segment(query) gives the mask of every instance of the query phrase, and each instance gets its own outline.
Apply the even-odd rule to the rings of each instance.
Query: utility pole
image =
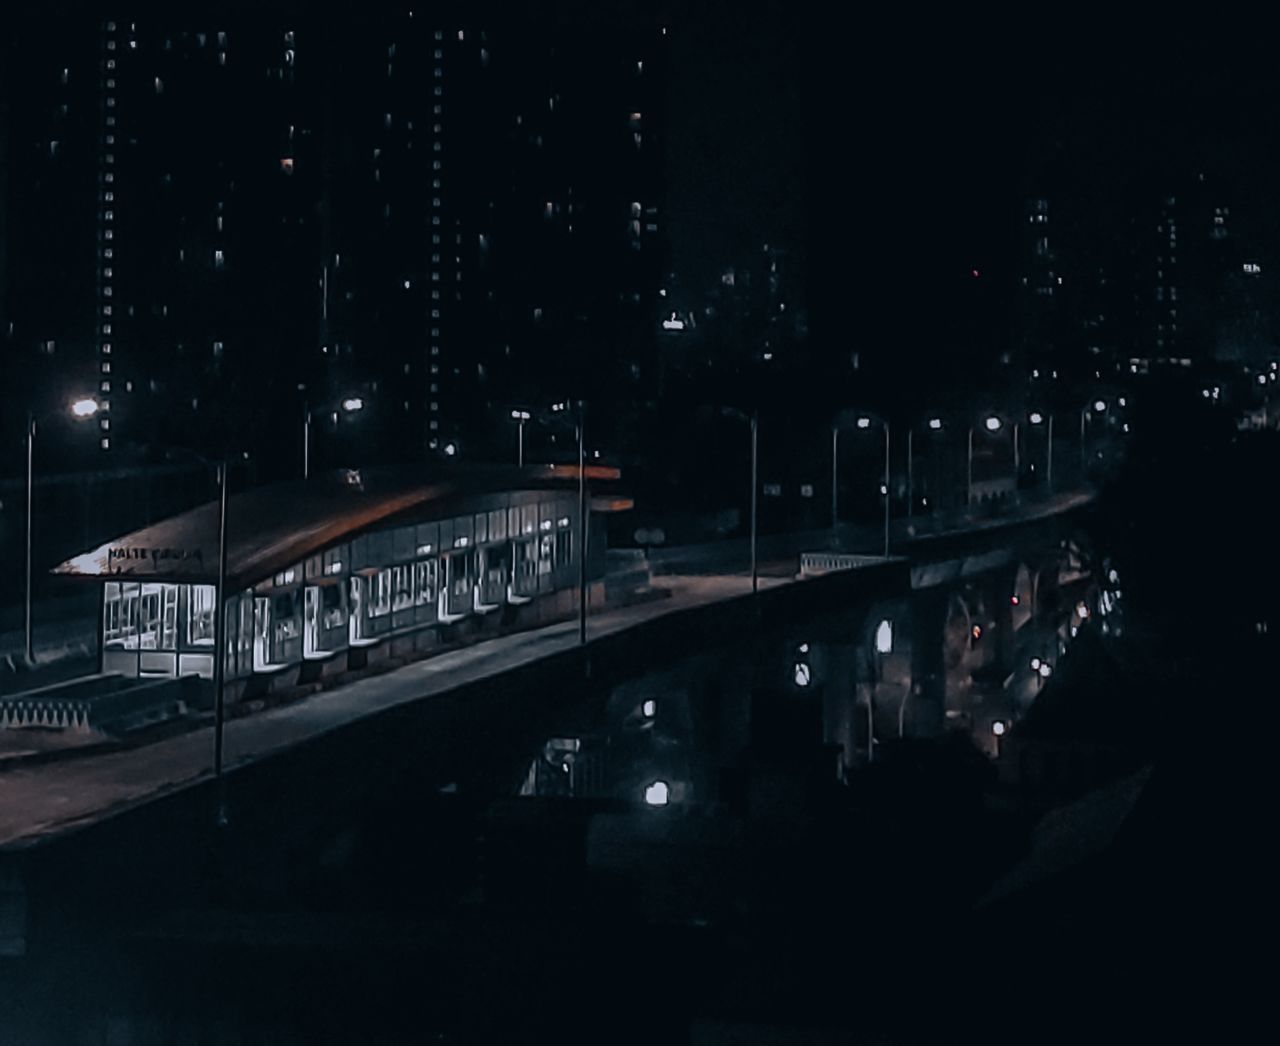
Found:
[[[215,678],[215,713],[214,768],[218,802],[217,821],[220,827],[226,824],[225,784],[223,774],[225,706],[224,701],[224,684],[227,630],[225,597],[227,569],[227,536],[226,529],[228,494],[228,468],[225,454],[219,468],[220,488],[218,535],[219,550],[216,601],[214,674]]]
[[[585,646],[587,639],[588,583],[587,563],[589,530],[588,529],[588,505],[585,481],[585,402],[579,399],[578,406],[579,419],[578,424],[579,503],[579,644]]]

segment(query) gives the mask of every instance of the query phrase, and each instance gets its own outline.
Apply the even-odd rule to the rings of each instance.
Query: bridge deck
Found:
[[[145,746],[0,771],[0,851],[38,844],[212,777],[213,728],[207,725]],[[570,650],[577,646],[577,620],[487,640],[312,695],[304,700],[228,721],[225,726],[224,766],[229,770],[261,759],[383,711],[436,696]],[[749,579],[740,572],[698,576],[664,575],[660,583],[671,591],[670,598],[599,612],[589,618],[589,639],[598,640],[663,617],[736,599],[750,592]],[[1079,507],[1090,496],[1064,495],[1015,515],[973,526],[975,530],[1017,525]],[[763,564],[760,585],[763,592],[814,582],[795,578],[796,560],[792,558]],[[869,557],[866,567],[885,562]]]
[[[149,800],[212,777],[213,727],[206,726],[138,748],[88,755],[66,761],[15,767],[0,773],[0,850],[30,845],[107,818]],[[224,765],[228,770],[263,758],[387,709],[435,696],[576,647],[579,627],[576,620],[491,639],[312,695],[301,701],[227,721],[224,736]],[[663,587],[671,589],[671,597],[591,615],[588,640],[619,632],[649,620],[749,594],[749,578],[738,575],[663,578]],[[762,591],[798,583],[791,577],[761,576]]]

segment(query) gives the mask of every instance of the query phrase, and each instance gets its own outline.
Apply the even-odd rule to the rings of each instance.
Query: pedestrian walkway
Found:
[[[139,748],[81,756],[73,760],[15,767],[0,774],[0,849],[22,847],[98,820],[212,776],[213,728],[207,726]],[[223,765],[230,770],[393,707],[429,698],[573,648],[578,642],[577,620],[496,638],[414,662],[395,670],[313,695],[304,700],[226,722]],[[749,594],[750,579],[740,575],[663,578],[671,597],[599,613],[589,618],[589,639],[615,633],[661,616]],[[762,590],[797,583],[793,578],[765,576],[759,580]]]

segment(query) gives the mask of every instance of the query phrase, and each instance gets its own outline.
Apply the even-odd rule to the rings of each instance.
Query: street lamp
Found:
[[[914,513],[914,426],[908,426],[907,433],[907,515],[909,519]],[[933,416],[928,419],[926,424],[929,431],[934,432],[940,431],[944,426],[941,417]]]
[[[721,413],[725,416],[750,423],[751,456],[750,541],[751,577],[753,595],[758,594],[757,529],[758,503],[758,414],[754,410],[750,416],[740,410],[730,407],[721,407]]]
[[[227,515],[229,491],[228,460],[225,448],[221,460],[215,463],[195,451],[184,448],[183,452],[206,466],[215,468],[219,487],[218,530],[218,569],[215,594],[214,706],[215,718],[214,745],[214,773],[217,786],[217,806],[216,819],[219,827],[224,827],[227,822],[223,775],[224,730],[225,720],[224,686],[226,653],[226,609],[225,598],[227,567]]]
[[[524,463],[524,440],[523,435],[525,422],[531,419],[531,415],[528,411],[520,410],[511,410],[510,417],[518,422],[518,466],[522,468]]]
[[[1047,430],[1046,469],[1046,486],[1052,492],[1053,439],[1053,431],[1054,419],[1052,413],[1045,415],[1038,411],[1032,411],[1029,416],[1030,423],[1035,426],[1046,424]]]
[[[25,563],[24,624],[26,664],[31,667],[35,664],[33,639],[32,596],[33,493],[34,489],[33,475],[34,445],[37,416],[28,410],[26,426],[27,461],[26,478]],[[97,414],[101,406],[94,398],[83,397],[75,400],[70,404],[69,411],[76,420],[85,420]]]
[[[966,504],[971,506],[973,498],[973,462],[974,440],[974,426],[970,425],[968,429],[967,444],[967,487]],[[986,417],[983,424],[987,431],[992,432],[998,431],[1002,425],[1001,419],[994,415]]]
[[[315,413],[333,413],[336,421],[337,412],[331,408],[312,408],[304,397],[303,426],[303,479],[309,479],[310,439],[311,420]],[[340,406],[342,411],[348,414],[356,413],[364,409],[365,404],[363,398],[359,396],[348,396],[341,400]],[[299,389],[305,391],[305,385],[300,385]]]
[[[883,554],[886,558],[889,554],[890,498],[890,427],[887,420],[879,419],[883,430],[884,452],[884,462],[882,492],[884,500],[883,529]],[[869,430],[873,424],[873,417],[864,414],[856,416],[854,424],[858,430]],[[834,520],[835,499],[834,490],[835,468],[834,451],[836,444],[834,434],[840,424],[839,419],[833,429],[833,524]]]
[[[585,483],[585,402],[579,399],[578,406],[579,417],[577,427],[578,452],[579,516],[579,639],[581,646],[585,646],[588,603],[587,574],[587,544],[588,538],[587,517],[588,507]]]
[[[1090,406],[1087,404],[1080,409],[1080,465],[1083,479],[1083,474],[1087,468],[1087,420],[1090,415]],[[1093,404],[1094,409],[1100,411],[1105,409],[1105,403],[1100,400]]]

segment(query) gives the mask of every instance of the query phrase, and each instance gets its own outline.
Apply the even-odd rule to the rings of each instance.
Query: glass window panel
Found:
[[[190,585],[188,591],[186,633],[186,644],[190,646],[212,646],[215,641],[215,605],[216,601],[215,586],[209,585]]]
[[[118,583],[110,582],[105,585],[104,600],[104,648],[137,650],[140,610],[140,584],[135,582]]]
[[[335,584],[325,586],[320,589],[322,596],[322,627],[327,630],[340,628],[346,625],[347,621],[346,609],[343,602],[341,586]]]
[[[433,558],[420,561],[414,564],[414,596],[416,605],[421,606],[433,603],[437,595],[437,560]]]
[[[398,565],[392,569],[392,609],[397,611],[413,606],[412,579],[412,567],[408,565]]]
[[[138,646],[144,650],[154,650],[158,648],[161,622],[161,600],[162,586],[158,584],[143,584],[141,590],[139,620]]]
[[[374,618],[384,616],[390,612],[392,586],[390,569],[380,571],[377,575],[365,580],[371,591],[369,602],[369,616]]]

